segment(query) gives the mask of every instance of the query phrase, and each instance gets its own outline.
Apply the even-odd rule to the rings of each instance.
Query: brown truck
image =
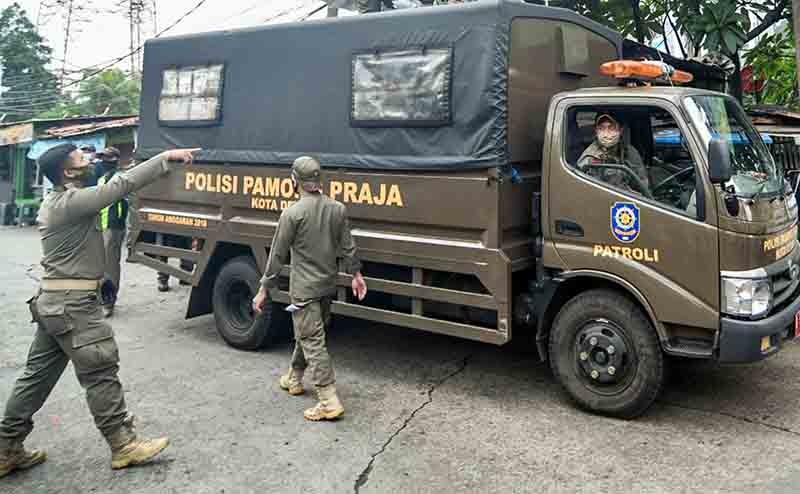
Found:
[[[288,175],[292,159],[310,153],[323,162],[325,193],[347,205],[371,294],[360,304],[348,293],[349,277],[342,274],[333,313],[501,345],[513,340],[530,340],[568,393],[581,407],[604,414],[631,418],[645,411],[662,388],[666,355],[738,363],[761,360],[798,335],[798,290],[797,207],[793,190],[736,101],[721,93],[640,81],[654,69],[670,81],[670,67],[651,63],[625,65],[633,71],[616,79],[600,73],[602,64],[622,58],[621,35],[568,11],[502,0],[159,39],[146,43],[137,160],[171,147],[203,147],[195,166],[178,169],[137,196],[132,254],[138,261],[193,284],[187,318],[214,312],[219,333],[232,347],[258,349],[286,334],[289,322],[280,304],[289,302],[285,287],[272,295],[276,302],[263,316],[255,317],[250,308],[280,211],[297,199]],[[623,131],[612,158],[595,152],[595,123],[608,114]],[[161,256],[194,262],[191,273],[160,260]]]

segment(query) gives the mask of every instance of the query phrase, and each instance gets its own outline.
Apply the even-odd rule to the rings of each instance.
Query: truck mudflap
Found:
[[[747,363],[762,360],[778,352],[786,341],[797,338],[800,321],[798,314],[800,310],[800,295],[796,297],[790,304],[778,312],[764,319],[753,321],[748,321],[721,317],[718,361],[722,363]]]

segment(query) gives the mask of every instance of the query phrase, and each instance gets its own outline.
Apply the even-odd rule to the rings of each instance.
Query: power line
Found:
[[[141,44],[131,52],[120,57],[119,57],[109,64],[93,72],[78,80],[62,86],[61,89],[75,85],[88,79],[109,68],[115,64],[139,52],[143,48],[144,44]],[[154,38],[157,38],[166,33],[202,6],[208,0],[200,0],[195,6],[174,22],[172,24],[155,35]]]
[[[79,105],[82,104],[63,98],[57,98],[52,101],[39,103],[28,105],[6,105],[0,104],[0,111],[6,112],[7,111],[16,111],[20,113],[24,113],[39,112],[48,110],[61,101],[65,101]],[[102,98],[91,101],[91,103],[110,104],[119,99],[124,97],[115,96],[115,97]]]
[[[222,25],[226,24],[229,21],[233,19],[246,14],[256,9],[256,8],[264,6],[264,2],[260,0],[250,6],[239,12],[226,18],[221,21],[215,23],[215,24]]]
[[[324,9],[327,8],[327,3],[324,3],[323,5],[309,13],[300,19],[301,22],[306,20],[315,14]]]
[[[285,10],[264,20],[263,23],[265,24],[278,19],[279,18],[294,12],[296,12],[304,8],[308,7],[308,3],[304,3],[298,6],[296,5],[293,7]]]
[[[144,42],[132,51],[109,61],[108,63],[101,65],[99,69],[93,71],[88,74],[86,74],[81,78],[59,86],[62,90],[80,83],[98,74],[120,62],[132,56],[141,51],[144,46]],[[176,26],[186,18],[200,8],[208,0],[200,0],[196,5],[167,27],[157,33],[153,38],[158,38],[169,31]],[[98,67],[99,63],[95,65],[87,67],[86,70]]]

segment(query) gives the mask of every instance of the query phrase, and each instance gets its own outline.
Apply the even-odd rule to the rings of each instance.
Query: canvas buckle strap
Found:
[[[99,280],[73,279],[45,279],[41,281],[41,290],[46,291],[77,290],[78,291],[94,291],[98,289],[99,285]]]

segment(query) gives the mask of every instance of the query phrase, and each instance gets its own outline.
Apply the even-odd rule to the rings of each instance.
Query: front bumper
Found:
[[[794,294],[795,299],[780,311],[764,319],[753,321],[739,320],[725,317],[721,318],[719,344],[718,361],[724,363],[746,363],[759,361],[778,352],[785,341],[795,338],[795,316],[800,310],[800,296]],[[768,349],[762,350],[762,341],[764,337],[770,337],[770,344]]]

